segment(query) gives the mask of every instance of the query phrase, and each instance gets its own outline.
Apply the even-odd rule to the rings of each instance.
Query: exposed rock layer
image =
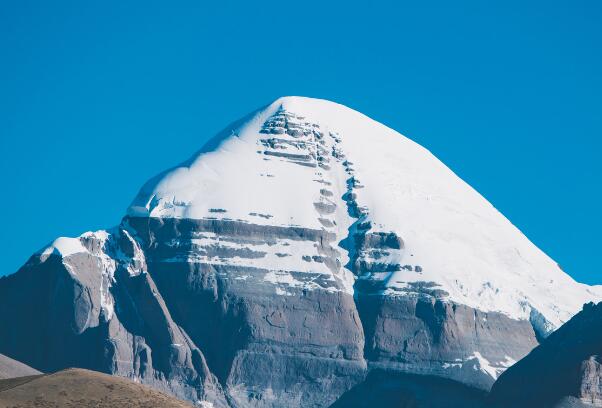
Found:
[[[213,234],[226,242],[244,242],[252,253],[254,246],[284,240],[313,242],[314,252],[325,258],[335,253],[325,232],[300,228],[280,228],[225,221],[139,218],[125,218],[122,227],[105,236],[90,234],[84,240],[89,252],[72,254],[62,258],[56,254],[36,255],[17,274],[0,279],[0,306],[6,310],[20,310],[17,314],[0,314],[0,330],[11,335],[0,336],[0,349],[44,371],[55,371],[72,365],[129,377],[191,401],[207,400],[218,406],[327,406],[364,379],[371,366],[395,372],[442,377],[474,389],[488,390],[499,373],[537,344],[530,322],[513,320],[499,313],[486,313],[439,299],[431,284],[417,285],[403,296],[386,296],[370,291],[358,291],[355,298],[343,290],[343,283],[318,273],[290,272],[301,281],[311,279],[312,291],[288,281],[271,281],[270,270],[225,263],[194,262],[193,258],[204,250],[191,243],[201,234]],[[236,255],[213,248],[223,258]],[[275,296],[275,287],[286,293]],[[337,269],[335,257],[329,261]],[[511,340],[504,334],[515,333]]]

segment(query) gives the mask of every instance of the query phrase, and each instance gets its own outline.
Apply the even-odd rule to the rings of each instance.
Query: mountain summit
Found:
[[[188,161],[155,177],[143,186],[118,227],[57,240],[33,256],[16,274],[0,280],[0,332],[12,331],[10,336],[0,336],[0,351],[44,371],[77,366],[133,378],[192,401],[206,401],[218,406],[328,406],[376,370],[392,372],[424,390],[424,378],[436,378],[475,390],[488,390],[500,374],[581,309],[585,302],[602,300],[602,289],[575,282],[489,203],[423,147],[358,112],[333,102],[300,97],[283,97],[226,128]]]
[[[574,282],[558,265],[538,249],[488,202],[425,149],[407,138],[351,109],[329,101],[298,97],[283,97],[256,113],[248,120],[227,130],[187,162],[159,176],[145,185],[128,210],[129,216],[138,217],[233,220],[251,224],[287,227],[299,226],[336,234],[336,243],[344,249],[337,258],[347,267],[336,274],[313,262],[302,268],[331,275],[334,280],[353,283],[352,273],[388,294],[411,291],[416,282],[433,282],[438,289],[447,292],[446,299],[486,311],[498,311],[517,319],[530,319],[543,336],[579,311],[585,300],[599,296],[602,292]],[[345,240],[377,234],[390,236],[397,246],[377,254],[367,248],[345,248]],[[283,248],[274,247],[253,264],[266,268],[286,269],[285,261],[274,254]],[[307,286],[300,281],[291,285]],[[300,269],[296,261],[292,271]]]

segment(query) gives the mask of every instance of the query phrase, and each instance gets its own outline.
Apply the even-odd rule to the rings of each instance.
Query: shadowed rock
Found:
[[[585,304],[583,310],[553,333],[527,356],[505,372],[493,386],[489,400],[493,405],[501,407],[509,406],[520,407],[540,406],[545,407],[602,406],[602,366],[600,358],[602,354],[602,303],[596,304]]]

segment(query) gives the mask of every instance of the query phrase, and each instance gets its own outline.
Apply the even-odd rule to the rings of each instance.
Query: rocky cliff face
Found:
[[[425,401],[429,383],[441,385],[462,404],[472,403],[488,390],[501,372],[528,353],[543,338],[577,311],[585,301],[602,298],[599,289],[575,283],[488,203],[425,150],[395,132],[347,108],[329,102],[302,98],[283,98],[227,128],[187,162],[150,180],[141,190],[118,227],[73,238],[61,238],[33,256],[16,274],[0,279],[0,351],[46,372],[74,365],[128,377],[189,400],[227,407],[327,406],[381,381],[383,373],[404,380],[403,401]]]
[[[54,244],[63,249],[63,254],[54,246],[49,250],[33,256],[18,273],[1,279],[0,350],[45,372],[50,372],[69,367],[81,367],[129,377],[191,400],[206,398],[217,401],[223,400],[223,395],[216,379],[209,371],[202,353],[174,321],[151,275],[147,273],[145,259],[138,245],[125,230],[115,229],[109,232],[90,233],[74,240],[64,240]]]
[[[528,321],[511,319],[502,314],[493,312],[487,313],[465,306],[426,296],[410,297],[367,296],[360,294],[357,303],[366,337],[365,357],[373,367],[391,370],[398,372],[435,376],[454,380],[477,389],[488,390],[501,372],[528,353],[537,344],[534,330]]]
[[[210,369],[226,389],[233,406],[300,406],[307,405],[326,406],[338,395],[363,379],[367,366],[363,358],[363,337],[362,326],[352,296],[345,292],[336,274],[322,273],[317,269],[281,271],[243,263],[262,259],[261,248],[271,247],[272,251],[283,251],[287,257],[297,256],[303,264],[302,256],[311,257],[313,263],[328,264],[336,271],[336,258],[328,259],[335,250],[330,246],[332,239],[325,231],[297,227],[286,228],[221,220],[164,220],[144,218],[130,218],[126,221],[134,229],[145,248],[153,247],[147,266],[177,323],[204,352]],[[191,261],[191,257],[217,257],[215,264]],[[303,248],[302,252],[296,252],[295,248]],[[242,265],[234,264],[240,258]]]
[[[602,406],[602,374],[600,357],[602,353],[602,302],[596,305],[592,303],[584,306],[583,310],[549,337],[526,357],[503,374],[493,388],[490,397],[491,403],[500,406],[530,407],[535,406],[547,407]]]

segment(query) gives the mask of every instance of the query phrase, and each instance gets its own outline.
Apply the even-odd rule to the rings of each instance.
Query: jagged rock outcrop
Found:
[[[491,386],[499,374],[530,351],[555,328],[571,317],[585,301],[602,299],[601,288],[580,285],[567,276],[485,200],[424,149],[395,132],[347,108],[325,101],[293,97],[282,98],[227,128],[188,161],[153,178],[140,190],[118,228],[59,239],[33,256],[16,274],[0,279],[0,351],[45,372],[75,366],[128,377],[194,402],[212,403],[215,407],[325,407],[362,393],[385,374],[402,386],[401,400],[424,405],[431,383],[460,401],[477,401]]]
[[[150,274],[146,273],[146,264],[141,250],[126,230],[116,229],[111,231],[86,234],[78,239],[61,239],[47,250],[33,256],[18,273],[0,279],[0,334],[0,348],[4,353],[23,361],[44,372],[51,372],[70,367],[80,367],[132,378],[157,388],[194,401],[206,398],[226,406],[220,386],[208,369],[203,355],[182,329],[175,324]]]
[[[596,305],[592,303],[585,305],[582,311],[551,335],[526,357],[504,373],[494,385],[489,400],[494,406],[535,407],[547,407],[602,406],[602,372],[601,368],[602,344],[602,302]]]

